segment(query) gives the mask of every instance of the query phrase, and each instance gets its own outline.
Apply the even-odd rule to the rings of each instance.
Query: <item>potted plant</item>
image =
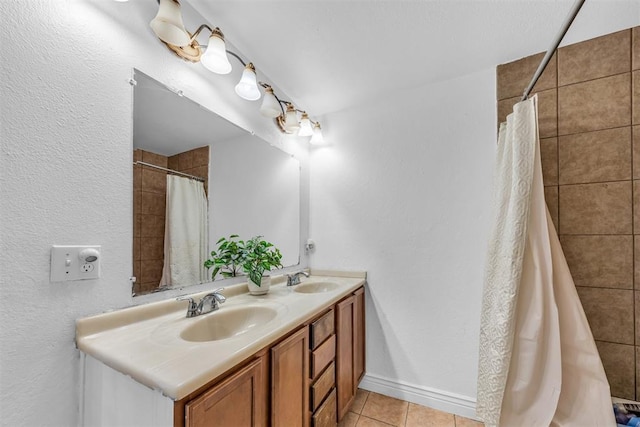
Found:
[[[211,252],[211,258],[205,261],[204,265],[207,269],[214,268],[211,277],[215,281],[215,277],[219,271],[224,278],[235,277],[241,274],[242,263],[244,262],[245,243],[241,240],[237,240],[239,236],[234,234],[228,238],[222,237],[216,243],[218,249]]]
[[[261,295],[265,294],[269,291],[270,283],[270,276],[264,274],[275,268],[283,268],[281,263],[282,255],[279,249],[274,246],[273,244],[262,239],[263,236],[256,236],[245,242],[244,246],[242,267],[244,271],[249,277],[248,283],[250,295]]]

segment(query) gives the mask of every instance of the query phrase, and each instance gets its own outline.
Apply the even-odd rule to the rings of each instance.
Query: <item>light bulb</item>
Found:
[[[257,81],[255,72],[255,68],[251,62],[245,68],[239,83],[235,86],[235,90],[238,95],[244,99],[252,101],[259,99],[261,95],[257,85]]]
[[[313,133],[312,125],[307,113],[305,112],[304,112],[300,121],[300,128],[298,132],[298,136],[304,137],[307,136],[311,136]]]
[[[176,46],[184,47],[190,44],[191,39],[184,26],[182,18],[180,5],[177,0],[160,0],[159,10],[155,18],[151,21],[150,26],[158,38],[166,43]]]
[[[310,144],[315,145],[320,145],[324,144],[324,140],[319,123],[315,123],[313,130],[313,134],[309,142]]]
[[[227,56],[226,47],[223,34],[217,26],[212,32],[210,36],[207,48],[200,59],[200,61],[205,68],[212,72],[219,74],[228,74],[232,69],[232,67]]]
[[[281,113],[281,108],[279,102],[275,96],[272,88],[269,86],[265,88],[265,92],[262,104],[260,108],[260,111],[263,116],[273,118],[278,117]]]
[[[285,121],[284,128],[286,132],[291,133],[296,133],[300,127],[299,123],[298,123],[296,111],[294,106],[291,103],[287,104],[287,109],[285,117]]]

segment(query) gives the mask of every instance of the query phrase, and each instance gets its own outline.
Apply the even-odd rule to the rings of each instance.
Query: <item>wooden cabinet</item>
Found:
[[[308,411],[309,393],[309,350],[308,327],[305,326],[271,349],[272,371],[271,397],[272,401],[271,426],[307,427],[309,423]]]
[[[268,380],[265,357],[261,357],[198,397],[186,403],[185,408],[185,426],[192,427],[234,426],[239,427],[266,426],[266,415],[268,398],[265,386]]]
[[[356,390],[365,373],[366,360],[365,351],[365,301],[364,286],[354,293],[354,325],[353,329],[354,337],[354,385]]]
[[[364,295],[364,288],[360,288],[352,295],[344,299],[336,305],[336,331],[337,337],[336,360],[337,404],[338,420],[342,419],[352,404],[360,381],[365,372],[365,340]]]
[[[335,366],[336,346],[335,323],[335,312],[332,308],[310,324],[311,346],[310,378],[312,383],[310,393],[310,400],[309,405],[312,427],[337,427],[337,413],[335,383]]]

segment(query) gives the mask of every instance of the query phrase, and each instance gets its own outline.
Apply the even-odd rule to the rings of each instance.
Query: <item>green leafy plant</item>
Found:
[[[242,265],[244,272],[248,274],[251,281],[259,287],[264,273],[276,268],[283,268],[281,263],[282,255],[279,249],[274,246],[273,244],[262,239],[263,236],[256,236],[246,242],[244,246],[244,259]]]
[[[219,271],[224,278],[235,277],[240,274],[245,255],[245,245],[244,241],[238,239],[238,235],[233,234],[228,238],[222,237],[217,242],[217,250],[211,251],[211,258],[204,261],[204,266],[208,269],[213,268],[211,278],[214,280]]]

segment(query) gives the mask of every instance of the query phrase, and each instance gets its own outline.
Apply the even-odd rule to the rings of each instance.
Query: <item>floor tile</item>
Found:
[[[388,427],[392,424],[389,424],[370,418],[364,416],[360,416],[357,422],[356,427]]]
[[[405,425],[408,402],[371,392],[368,397],[362,411],[361,415],[396,426],[403,426]],[[358,425],[360,425],[361,418]]]
[[[485,425],[484,424],[478,421],[463,417],[456,415],[455,416],[456,427],[482,427]]]
[[[359,417],[359,415],[353,412],[348,412],[340,422],[337,427],[355,427],[358,421]]]
[[[366,401],[369,395],[369,392],[361,389],[358,389],[352,405],[350,410],[355,413],[357,414],[361,414]]]
[[[410,403],[407,416],[406,427],[456,427],[454,415],[416,404]]]

